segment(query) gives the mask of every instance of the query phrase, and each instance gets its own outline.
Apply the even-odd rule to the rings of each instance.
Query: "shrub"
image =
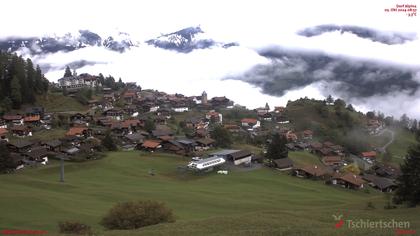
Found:
[[[376,208],[372,202],[367,202],[366,209],[367,210],[374,210]]]
[[[129,202],[119,203],[113,207],[101,221],[101,225],[108,229],[135,229],[150,225],[153,225],[166,222],[175,222],[174,217],[171,209],[167,208],[164,203],[159,202],[155,201],[148,200],[146,201],[133,201]]]
[[[65,234],[74,234],[87,235],[91,235],[92,233],[91,227],[85,224],[79,222],[73,221],[67,221],[63,222],[59,222],[58,224],[59,230],[60,233]]]

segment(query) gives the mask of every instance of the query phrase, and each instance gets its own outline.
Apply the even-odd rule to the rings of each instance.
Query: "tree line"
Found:
[[[0,114],[14,109],[19,109],[24,104],[33,104],[36,100],[36,95],[42,95],[48,92],[49,82],[44,76],[39,66],[35,67],[31,59],[25,59],[21,56],[0,51]]]

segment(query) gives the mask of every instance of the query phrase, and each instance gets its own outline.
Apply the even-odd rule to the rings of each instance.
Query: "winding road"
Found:
[[[387,129],[383,129],[381,132],[374,136],[380,136],[384,134],[385,133],[390,133],[390,135],[391,139],[382,147],[379,147],[378,150],[379,152],[386,153],[386,151],[387,147],[393,143],[395,139],[395,132],[391,130]]]

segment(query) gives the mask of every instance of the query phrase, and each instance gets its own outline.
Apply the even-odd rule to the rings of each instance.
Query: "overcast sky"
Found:
[[[272,106],[286,103],[290,99],[294,99],[304,96],[321,98],[326,95],[320,91],[317,84],[289,92],[281,98],[261,94],[260,90],[242,81],[221,80],[227,76],[243,72],[258,64],[270,63],[268,59],[259,55],[256,50],[273,45],[299,49],[315,49],[331,54],[395,63],[410,66],[420,66],[420,39],[400,45],[388,45],[360,38],[353,34],[333,32],[310,38],[298,36],[296,32],[304,28],[324,24],[349,25],[367,27],[382,31],[414,32],[420,35],[420,17],[409,17],[401,13],[386,13],[383,9],[393,7],[402,1],[392,0],[296,0],[290,1],[270,0],[183,0],[179,1],[169,0],[136,1],[130,0],[109,1],[105,0],[74,0],[68,1],[46,0],[14,0],[3,2],[0,16],[1,28],[0,37],[61,34],[87,29],[105,36],[121,31],[129,33],[133,39],[141,42],[164,33],[169,33],[187,27],[200,25],[205,32],[205,37],[221,42],[239,42],[241,46],[223,49],[198,50],[188,54],[182,54],[155,48],[145,45],[122,54],[98,48],[87,48],[68,53],[57,53],[35,61],[41,63],[49,63],[58,67],[79,59],[107,63],[83,67],[80,72],[112,74],[127,81],[136,81],[145,88],[155,88],[170,92],[182,92],[188,95],[198,94],[205,90],[212,96],[227,96],[240,103],[252,107],[264,105],[267,100]],[[55,81],[62,75],[62,71],[47,72],[48,79]],[[376,109],[367,103],[358,105],[365,110]],[[384,105],[376,108],[393,112]],[[415,103],[414,108],[420,110],[420,100]],[[402,2],[406,4],[415,4],[416,0]]]
[[[221,37],[243,38],[239,36],[250,36],[249,41],[260,40],[261,36],[268,40],[280,37],[279,32],[286,33],[307,26],[327,23],[360,25],[383,29],[409,31],[419,31],[419,17],[408,17],[401,14],[384,13],[384,8],[389,8],[401,1],[391,0],[372,0],[368,1],[358,0],[318,0],[314,1],[308,0],[281,1],[277,0],[229,0],[204,0],[200,1],[192,0],[145,0],[141,1],[125,0],[112,1],[106,0],[72,0],[67,1],[45,0],[14,0],[12,1],[3,1],[0,18],[2,23],[2,34],[42,34],[49,31],[60,32],[66,32],[83,28],[104,32],[114,29],[128,31],[132,34],[139,37],[150,37],[158,33],[178,30],[183,27],[200,24],[209,32],[216,34]]]

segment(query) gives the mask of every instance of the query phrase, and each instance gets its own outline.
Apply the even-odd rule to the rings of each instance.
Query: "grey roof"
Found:
[[[175,146],[176,146],[181,149],[185,148],[177,141],[173,140],[168,140],[168,142]]]
[[[138,133],[131,133],[133,134],[128,134],[124,136],[131,141],[141,141],[145,138],[144,137],[142,134]]]
[[[385,189],[389,187],[394,186],[396,185],[394,181],[392,179],[381,177],[374,175],[366,174],[362,176],[362,178],[372,183],[372,184],[380,189]]]
[[[38,150],[33,150],[30,152],[26,153],[26,155],[35,159],[36,159],[47,156],[48,152],[46,149],[36,149]]]
[[[152,133],[152,135],[156,137],[161,136],[173,135],[173,132],[169,130],[153,130]]]
[[[232,156],[233,160],[236,160],[251,156],[252,156],[252,153],[250,151],[244,150],[240,150],[240,151],[232,153],[232,154],[229,155]]]
[[[236,152],[239,152],[240,150],[225,149],[217,152],[215,152],[210,154],[210,156],[225,156],[230,155]]]
[[[24,140],[15,140],[17,141],[13,141],[9,143],[9,144],[18,148],[21,148],[31,146],[32,144],[31,142]]]
[[[59,146],[63,143],[61,141],[57,140],[50,140],[52,141],[47,141],[45,144],[49,146],[54,148]]]
[[[210,138],[201,138],[203,139],[199,139],[195,141],[201,144],[207,145],[211,144],[215,142],[216,141]]]
[[[285,168],[292,167],[293,165],[293,161],[291,159],[287,158],[280,158],[282,159],[277,159],[273,160],[273,161],[278,168]]]
[[[178,142],[184,145],[196,145],[196,142],[194,140],[184,139],[181,139],[177,140]]]

